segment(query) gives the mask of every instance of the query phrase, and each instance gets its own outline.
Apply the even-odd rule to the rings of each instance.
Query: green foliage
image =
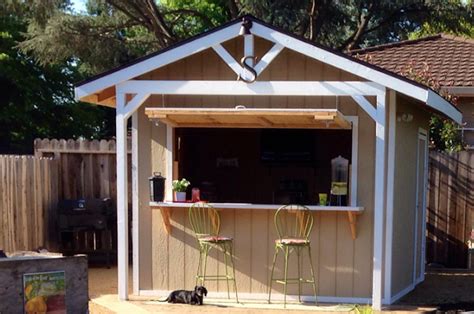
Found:
[[[415,31],[409,35],[410,40],[440,33],[446,33],[459,36],[465,36],[470,38],[474,38],[474,19],[473,4],[472,0],[467,1],[460,1],[461,5],[442,12],[444,18],[438,19],[433,19],[426,21]],[[456,4],[459,1],[455,1]]]
[[[198,34],[218,25],[222,24],[231,19],[226,10],[226,0],[164,0],[166,1],[161,1],[167,18],[174,25],[174,31],[180,38],[184,38]]]
[[[20,150],[27,142],[30,146],[34,137],[96,138],[109,136],[114,133],[113,110],[76,103],[73,98],[73,84],[85,77],[110,69],[218,25],[245,13],[250,13],[265,21],[312,40],[337,49],[343,50],[404,39],[414,32],[422,34],[433,29],[466,34],[472,27],[472,2],[463,0],[402,0],[398,1],[386,0],[375,1],[359,0],[342,1],[320,0],[130,0],[87,0],[87,13],[78,13],[73,11],[70,0],[7,0],[0,3],[0,82],[6,87],[0,105],[0,134],[4,148]],[[454,130],[448,128],[439,138],[444,141]]]
[[[327,46],[342,50],[352,49],[405,39],[412,33],[418,30],[425,23],[443,23],[447,29],[454,31],[460,29],[459,23],[466,21],[472,21],[472,7],[463,0],[433,0],[429,1],[409,0],[383,0],[373,1],[361,0],[339,1],[323,0],[319,1],[297,0],[290,1],[286,0],[240,0],[241,12],[250,13],[268,22],[318,42]]]
[[[356,304],[354,308],[354,312],[357,314],[372,314],[374,312],[371,306],[369,305],[360,305]]]
[[[26,37],[19,45],[22,51],[33,55],[43,65],[58,63],[74,62],[79,73],[84,77],[90,76],[107,70],[156,50],[158,47],[153,36],[142,26],[128,20],[124,14],[111,8],[105,4],[97,4],[91,8],[90,15],[79,15],[57,9],[43,25],[33,18],[29,19]]]
[[[394,41],[407,38],[411,33],[418,31],[427,23],[443,23],[447,30],[455,31],[463,28],[462,24],[472,20],[472,12],[469,6],[460,0],[435,0],[429,1],[407,0],[397,1],[385,0],[379,1],[355,0],[347,1],[275,0],[165,0],[161,1],[145,0],[88,0],[87,5],[88,11],[85,16],[71,11],[67,0],[53,0],[58,4],[41,9],[41,14],[34,14],[29,18],[26,40],[20,43],[21,50],[32,54],[43,64],[47,64],[72,60],[76,61],[81,74],[90,75],[109,69],[188,37],[209,29],[245,13],[249,13],[270,23],[330,47],[342,50]],[[41,0],[29,0],[34,3]],[[19,0],[9,0],[15,2],[22,2]]]
[[[180,192],[185,192],[188,187],[190,184],[190,182],[184,178],[180,179],[182,180],[173,180],[172,183],[172,187],[173,191]]]
[[[39,137],[64,138],[102,138],[110,135],[111,130],[106,109],[100,108],[75,102],[73,98],[72,82],[79,80],[72,63],[42,65],[38,64],[34,58],[20,51],[17,47],[18,43],[24,40],[24,34],[27,30],[28,24],[24,15],[12,14],[22,8],[17,7],[7,10],[3,7],[0,13],[0,82],[2,89],[0,96],[0,153],[31,153],[34,138]],[[24,7],[25,13],[28,8]]]
[[[441,151],[454,152],[460,151],[464,149],[464,144],[462,140],[458,125],[450,120],[444,119],[438,116],[432,116],[430,120],[430,141],[432,146],[436,149]]]

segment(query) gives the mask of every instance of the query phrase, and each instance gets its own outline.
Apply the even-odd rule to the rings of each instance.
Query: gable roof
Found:
[[[442,86],[447,87],[474,87],[474,40],[466,38],[443,34],[439,34],[418,39],[402,41],[394,43],[376,46],[350,51],[349,54],[359,59],[401,75],[403,75],[409,66],[418,71],[422,70],[427,64],[431,76]]]
[[[75,90],[76,99],[80,100],[118,84],[202,51],[222,42],[238,37],[242,18],[252,20],[251,34],[282,45],[286,48],[297,52],[363,78],[369,80],[423,102],[436,111],[443,114],[461,124],[461,113],[457,108],[436,93],[432,89],[410,79],[349,55],[342,53],[287,32],[266,23],[250,15],[246,15],[208,31],[151,54],[145,56],[134,61],[90,78],[77,84]]]

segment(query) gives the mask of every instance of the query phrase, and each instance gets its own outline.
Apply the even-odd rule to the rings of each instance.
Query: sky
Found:
[[[73,0],[72,3],[73,3],[73,7],[76,12],[86,11],[86,7],[85,6],[86,0]]]

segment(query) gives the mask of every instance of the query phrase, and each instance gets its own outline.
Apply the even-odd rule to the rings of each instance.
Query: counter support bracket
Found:
[[[162,217],[164,226],[167,234],[171,234],[171,224],[170,220],[171,216],[171,212],[169,207],[159,207]]]
[[[349,223],[350,228],[351,232],[352,239],[355,240],[357,236],[356,226],[357,220],[357,214],[353,212],[349,211],[347,211]]]

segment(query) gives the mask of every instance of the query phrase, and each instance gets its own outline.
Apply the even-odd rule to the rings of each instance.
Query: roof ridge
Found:
[[[421,38],[404,40],[396,42],[389,43],[372,46],[364,48],[357,49],[351,50],[346,53],[351,54],[357,54],[361,52],[368,52],[378,50],[383,50],[383,49],[395,47],[405,45],[415,44],[424,41],[439,39],[445,37],[442,35],[448,35],[439,33],[434,35],[426,36]]]
[[[462,35],[456,35],[445,33],[440,33],[439,35],[443,38],[449,39],[462,42],[466,42],[470,44],[474,44],[474,38],[472,38]]]

